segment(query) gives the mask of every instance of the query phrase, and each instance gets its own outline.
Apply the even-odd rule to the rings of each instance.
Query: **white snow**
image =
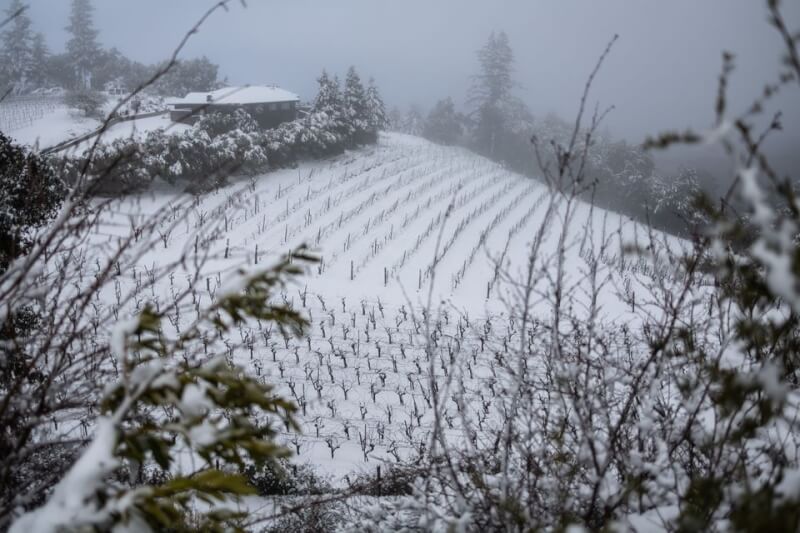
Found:
[[[15,130],[8,135],[18,143],[45,149],[82,136],[97,130],[102,124],[100,120],[84,117],[76,110],[59,105],[54,112],[39,119],[29,126]],[[182,133],[192,127],[185,124],[172,122],[169,117],[168,112],[160,115],[119,122],[109,127],[103,134],[103,142],[108,143],[118,139],[133,138],[141,138],[148,132],[160,129],[170,133]],[[81,151],[91,146],[96,138],[92,137],[71,150]]]
[[[80,136],[95,130],[102,124],[98,120],[81,116],[79,111],[63,106],[58,106],[53,113],[47,115],[28,126],[16,130],[10,133],[10,137],[21,144],[33,146],[37,145],[43,149]]]
[[[294,102],[299,101],[299,96],[286,90],[272,86],[245,86],[241,87],[228,87],[208,92],[193,92],[182,98],[170,100],[166,103],[170,105],[189,104],[194,105],[211,103],[231,105],[244,104]]]
[[[184,389],[180,402],[179,407],[181,411],[185,416],[192,417],[200,416],[213,407],[213,402],[206,396],[206,392],[203,386],[195,384],[188,384]]]
[[[283,432],[280,439],[296,453],[298,462],[309,462],[337,482],[382,460],[411,457],[428,438],[432,427],[424,331],[419,329],[420,311],[431,293],[443,329],[438,351],[453,347],[458,361],[454,367],[467,390],[465,408],[482,414],[484,402],[502,402],[494,353],[503,353],[503,346],[484,345],[478,336],[489,329],[496,340],[513,333],[508,304],[514,301],[516,288],[506,276],[521,277],[534,235],[543,222],[549,230],[537,261],[546,266],[556,248],[561,216],[544,221],[549,195],[545,186],[462,149],[438,146],[415,137],[387,133],[378,144],[328,160],[301,163],[298,168],[233,180],[233,184],[196,198],[180,197],[165,187],[113,203],[103,215],[103,224],[91,238],[92,254],[110,253],[116,241],[160,209],[171,215],[153,231],[157,245],[136,251],[115,279],[122,294],[139,291],[133,300],[168,310],[174,293],[192,292],[195,303],[162,320],[163,335],[174,336],[196,319],[195,308],[206,309],[223,296],[238,293],[253,274],[304,242],[323,259],[296,282],[275,293],[273,304],[286,303],[311,319],[306,339],[283,338],[265,324],[243,324],[231,333],[230,348],[223,343],[209,344],[207,354],[218,356],[210,365],[225,364],[223,354],[248,372],[276,386],[277,393],[304,406],[297,415],[303,433]],[[565,244],[568,285],[585,277],[588,253],[605,246],[598,268],[610,281],[601,288],[600,322],[611,329],[640,320],[640,309],[632,310],[621,296],[638,293],[654,274],[671,275],[677,262],[635,258],[621,255],[623,246],[635,241],[643,248],[649,243],[647,231],[626,217],[580,204]],[[209,404],[201,385],[186,388],[179,407],[185,416],[203,415]],[[463,439],[455,404],[448,400],[445,413],[456,424],[444,431],[446,439]],[[99,312],[108,312],[118,304],[112,286],[100,298]],[[148,272],[167,267],[172,275],[144,289]],[[666,243],[680,249],[683,241],[656,234],[658,249]],[[193,252],[196,241],[201,243],[198,255],[209,259],[196,273]],[[195,239],[198,227],[212,225],[219,230]],[[212,436],[200,428],[191,438],[203,440]],[[135,310],[123,307],[119,316],[129,316]],[[547,281],[541,278],[538,288],[545,294]],[[85,270],[91,260],[74,266]],[[339,446],[332,454],[327,441]],[[507,276],[495,268],[499,260]]]

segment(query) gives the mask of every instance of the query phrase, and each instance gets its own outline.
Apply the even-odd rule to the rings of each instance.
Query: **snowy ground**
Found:
[[[105,131],[102,138],[104,143],[109,143],[119,139],[134,138],[141,138],[149,132],[160,129],[170,133],[180,133],[192,128],[185,124],[172,122],[168,113],[161,115],[126,121],[115,124]],[[90,147],[95,140],[94,137],[75,146],[72,150],[80,152]]]
[[[46,148],[77,137],[97,129],[100,125],[100,121],[80,116],[80,112],[59,104],[54,111],[26,126],[8,133],[13,139],[22,144]]]
[[[119,292],[134,291],[137,308],[145,301],[168,307],[175,294],[187,289],[192,295],[189,309],[168,318],[173,329],[189,323],[195,310],[207,306],[236,267],[262,265],[304,242],[318,251],[322,259],[301,282],[278,296],[310,317],[310,334],[304,339],[285,338],[259,324],[238,330],[231,342],[239,348],[214,347],[272,383],[301,406],[302,436],[286,434],[286,443],[297,452],[297,461],[312,463],[339,480],[356,470],[373,468],[374,460],[408,457],[427,442],[432,423],[431,396],[426,374],[432,366],[445,382],[450,376],[464,385],[469,412],[480,423],[490,424],[495,399],[502,398],[502,378],[497,370],[519,327],[508,315],[508,303],[514,301],[514,286],[497,273],[496,265],[518,280],[527,259],[531,240],[542,223],[548,196],[545,186],[462,149],[441,147],[413,137],[389,133],[375,146],[329,160],[302,164],[299,168],[239,180],[225,188],[192,201],[187,211],[177,212],[179,197],[166,186],[113,206],[95,239],[97,243],[111,241],[159,209],[175,209],[174,220],[186,215],[185,221],[158,229],[162,243],[122,268],[115,290],[106,294],[101,305],[115,307]],[[601,314],[611,331],[637,318],[618,293],[639,290],[648,277],[642,262],[620,263],[621,246],[635,242],[647,246],[647,231],[627,218],[582,204],[577,210],[566,245],[568,279],[577,280],[586,269],[585,251],[607,246],[600,274],[610,280],[601,293]],[[220,231],[204,244],[214,255],[197,276],[191,264],[177,269],[157,287],[136,294],[146,276],[193,247],[196,228],[214,219]],[[426,359],[421,309],[431,292],[437,313],[433,320],[437,361]],[[462,439],[455,403],[446,405],[447,434],[454,439]],[[550,235],[541,254],[543,260],[556,249],[555,236]],[[553,234],[561,227],[558,216],[546,224]],[[658,239],[680,248],[682,242],[659,235]]]
[[[97,119],[84,117],[79,111],[59,104],[52,112],[24,127],[8,132],[9,136],[19,143],[31,146],[37,146],[42,149],[48,148],[81,136],[96,130],[101,126],[101,121]],[[122,122],[114,125],[104,134],[103,139],[107,143],[117,139],[143,136],[147,132],[159,129],[175,133],[179,133],[190,128],[188,125],[175,123],[170,120],[168,112],[161,115],[135,120]],[[89,141],[77,146],[77,150],[84,149],[89,146]]]

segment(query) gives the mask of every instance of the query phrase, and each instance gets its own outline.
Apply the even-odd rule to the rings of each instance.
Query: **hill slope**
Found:
[[[448,437],[460,442],[459,417],[467,413],[481,424],[492,424],[501,408],[503,357],[517,341],[518,324],[515,312],[517,285],[530,254],[530,245],[541,226],[548,230],[536,258],[539,270],[548,272],[564,222],[561,209],[545,222],[544,215],[550,195],[542,183],[511,173],[496,164],[461,149],[442,147],[408,136],[387,134],[372,148],[239,182],[186,203],[165,189],[112,204],[96,237],[97,251],[114,249],[105,245],[160,210],[164,217],[154,229],[154,246],[122,259],[117,287],[100,306],[123,315],[149,301],[165,309],[185,290],[193,303],[167,311],[172,327],[179,329],[214,298],[238,267],[269,264],[271,254],[281,254],[304,242],[318,250],[323,260],[296,286],[287,288],[279,297],[309,316],[312,325],[306,339],[290,339],[257,324],[239,329],[237,337],[203,347],[205,353],[222,353],[275,384],[302,407],[303,436],[285,435],[300,460],[325,465],[327,471],[342,475],[365,466],[370,458],[408,458],[425,447],[432,423],[430,372],[469,391],[462,406],[454,401],[445,405]],[[564,243],[568,283],[581,283],[595,263],[600,284],[599,311],[611,332],[636,319],[628,297],[655,278],[668,279],[668,269],[621,257],[622,245],[634,243],[654,249],[682,243],[658,234],[651,243],[647,231],[624,217],[580,203],[575,211]],[[532,312],[547,313],[547,279],[540,278]],[[425,332],[423,307],[430,293],[437,313],[431,320],[430,338]],[[157,281],[159,268],[169,268],[164,278]],[[211,225],[216,229],[198,234],[198,228]],[[127,304],[119,294],[133,294]],[[587,262],[590,252],[601,260]]]

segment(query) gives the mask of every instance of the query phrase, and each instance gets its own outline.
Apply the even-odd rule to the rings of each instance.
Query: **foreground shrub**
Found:
[[[4,271],[11,260],[25,253],[30,246],[33,232],[47,222],[55,213],[66,194],[66,187],[48,160],[32,152],[27,148],[13,143],[11,139],[0,131],[0,272]]]
[[[246,463],[261,464],[288,456],[290,451],[276,443],[278,428],[297,429],[293,416],[295,406],[274,393],[272,388],[220,357],[204,358],[191,353],[189,346],[208,332],[224,333],[249,319],[271,322],[288,332],[299,333],[307,322],[292,309],[268,303],[270,295],[288,279],[302,272],[296,263],[315,260],[299,251],[271,268],[251,273],[240,272],[227,291],[176,337],[165,336],[161,324],[163,315],[148,306],[133,319],[115,325],[108,349],[123,369],[120,381],[105,388],[91,442],[56,486],[43,505],[19,517],[9,529],[14,533],[26,531],[139,530],[187,530],[221,531],[236,528],[245,515],[222,507],[198,508],[195,502],[222,503],[257,493],[244,476],[232,472]]]

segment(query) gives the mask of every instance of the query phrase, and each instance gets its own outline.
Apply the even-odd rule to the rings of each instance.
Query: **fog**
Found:
[[[425,108],[447,95],[462,103],[476,64],[475,53],[493,29],[507,31],[515,52],[519,94],[537,115],[552,112],[571,117],[589,70],[609,39],[616,33],[621,37],[598,79],[593,102],[617,106],[605,125],[615,135],[636,142],[664,128],[705,127],[711,123],[722,50],[735,52],[738,66],[731,87],[734,98],[743,106],[777,70],[781,40],[767,23],[764,2],[749,0],[672,0],[668,1],[592,0],[451,0],[394,2],[366,0],[276,2],[269,0],[250,0],[246,9],[236,2],[229,11],[216,14],[186,48],[185,57],[206,55],[221,66],[221,74],[234,84],[276,83],[307,98],[314,96],[316,76],[323,67],[341,73],[352,63],[366,76],[375,76],[390,107],[417,104]],[[101,43],[117,48],[130,58],[152,63],[165,57],[182,35],[212,2],[205,0],[105,0],[95,3]],[[69,2],[51,0],[29,0],[35,30],[45,32],[51,50],[63,50]],[[785,2],[784,10],[792,28],[800,22],[800,2]],[[780,101],[783,111],[796,112],[798,102]]]

